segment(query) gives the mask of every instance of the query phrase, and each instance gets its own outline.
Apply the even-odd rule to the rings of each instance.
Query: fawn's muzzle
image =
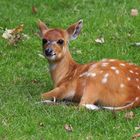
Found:
[[[47,48],[46,50],[45,48],[45,55],[48,56],[52,56],[53,54],[53,50],[51,48]]]

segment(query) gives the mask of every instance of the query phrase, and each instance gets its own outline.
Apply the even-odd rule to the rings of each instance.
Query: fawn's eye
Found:
[[[42,39],[42,44],[43,46],[49,41],[47,39]]]
[[[64,44],[64,40],[60,39],[57,41],[57,44],[62,45]]]

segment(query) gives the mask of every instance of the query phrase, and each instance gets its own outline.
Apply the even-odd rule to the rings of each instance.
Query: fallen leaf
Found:
[[[73,130],[72,126],[68,124],[65,124],[64,127],[67,132],[72,132]]]
[[[82,54],[82,51],[80,50],[76,50],[77,55],[78,54]]]
[[[135,115],[131,110],[129,113],[128,111],[125,115],[125,118],[128,119],[133,119]]]
[[[27,39],[27,41],[30,37],[26,34],[22,33],[22,36],[23,40]]]
[[[22,24],[13,29],[5,29],[5,30],[2,35],[3,38],[7,40],[10,44],[14,44],[14,45],[21,40],[28,39],[29,39],[29,36],[23,33],[22,34],[24,25]]]
[[[136,132],[138,130],[140,130],[140,126],[139,126],[135,127]]]
[[[39,126],[44,127],[44,125],[41,121],[39,124]]]
[[[18,26],[14,29],[11,30],[13,30],[12,34],[17,34],[23,31],[24,25],[22,24]]]
[[[93,136],[91,135],[90,135],[86,137],[86,140],[93,140]]]
[[[100,38],[95,39],[95,42],[101,44],[103,44],[105,42],[103,37],[98,37]]]
[[[32,13],[35,14],[38,12],[37,8],[34,6],[32,6]]]
[[[7,28],[2,35],[3,38],[5,39],[9,39],[13,36],[12,35],[13,30],[11,29],[8,30]]]
[[[136,133],[138,134],[134,134],[132,137],[132,140],[137,140],[138,137],[140,137],[140,133]]]
[[[135,42],[137,43],[132,43],[129,45],[133,46],[140,47],[140,42]]]
[[[131,9],[131,16],[138,16],[138,10],[136,9]]]
[[[34,84],[38,83],[38,80],[34,79],[32,81],[33,85]]]

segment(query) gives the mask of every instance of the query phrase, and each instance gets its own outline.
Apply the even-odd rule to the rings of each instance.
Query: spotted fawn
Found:
[[[57,28],[53,29],[49,28],[41,21],[38,22],[38,26],[40,31],[40,35],[42,39],[43,52],[48,61],[49,65],[50,72],[54,85],[54,89],[46,93],[42,94],[42,100],[50,100],[54,98],[57,99],[64,99],[79,103],[79,106],[85,107],[89,109],[96,110],[103,108],[111,110],[118,110],[131,109],[140,106],[140,67],[130,63],[118,60],[112,59],[104,59],[100,61],[86,64],[79,64],[74,61],[69,51],[69,41],[77,38],[81,30],[83,25],[83,21],[79,20],[78,22],[69,26],[66,30]]]

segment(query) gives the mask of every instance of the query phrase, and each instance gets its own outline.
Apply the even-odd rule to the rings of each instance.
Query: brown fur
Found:
[[[78,102],[80,106],[87,104],[98,104],[102,106],[117,107],[122,107],[122,109],[130,109],[134,107],[140,106],[140,67],[133,64],[129,64],[129,63],[118,60],[114,60],[110,59],[81,65],[76,63],[72,58],[68,48],[68,43],[71,37],[78,27],[80,27],[80,22],[74,24],[70,26],[67,30],[57,29],[48,29],[44,23],[39,22],[39,28],[42,34],[42,38],[53,41],[61,39],[65,40],[63,46],[59,46],[57,43],[51,46],[51,47],[56,54],[56,60],[49,60],[51,76],[55,87],[52,91],[42,94],[42,99],[50,99],[54,98],[61,99],[66,99]],[[44,46],[45,50],[48,46]],[[80,33],[78,31],[77,35]],[[128,104],[131,104],[130,107]],[[132,104],[130,103],[135,102]]]

